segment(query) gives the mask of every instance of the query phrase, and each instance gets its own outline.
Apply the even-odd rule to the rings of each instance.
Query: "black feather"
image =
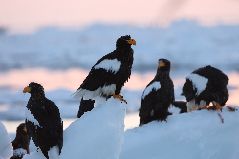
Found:
[[[97,62],[92,68],[85,80],[83,82],[77,90],[79,91],[82,89],[92,91],[96,91],[98,88],[111,85],[111,84],[115,84],[116,85],[116,89],[112,92],[106,92],[100,91],[98,95],[96,96],[100,96],[106,98],[106,100],[112,96],[114,94],[118,95],[121,91],[121,89],[124,85],[125,82],[130,78],[132,65],[133,63],[133,49],[131,48],[131,44],[130,44],[126,41],[131,39],[132,38],[128,35],[119,38],[116,43],[116,50],[104,56],[100,59]],[[119,69],[117,72],[113,72],[109,70],[106,70],[102,68],[95,68],[96,65],[105,60],[118,60],[121,64]],[[92,101],[95,99],[89,99],[91,100],[87,103],[85,98],[83,103],[81,100],[78,116],[81,116],[82,112],[83,109],[88,110],[87,111],[92,109]],[[90,104],[90,108],[89,109],[85,108]],[[80,99],[84,98],[84,95],[79,97],[82,98]],[[76,95],[77,97],[77,92]]]
[[[144,97],[142,96],[141,102],[140,113],[139,111],[140,121],[140,125],[145,124],[154,120],[166,121],[167,116],[171,114],[168,110],[169,106],[174,102],[174,86],[172,81],[169,75],[170,69],[170,63],[168,60],[164,59],[159,59],[162,60],[167,65],[163,67],[159,67],[156,75],[154,79],[148,84],[146,88],[155,82],[160,82],[161,88],[157,90],[153,89],[149,94]]]
[[[82,98],[80,102],[80,104],[79,109],[77,114],[77,118],[80,118],[85,112],[90,111],[94,108],[94,105],[95,101],[93,100],[85,100]]]
[[[31,96],[27,105],[27,107],[38,122],[40,126],[36,125],[35,126],[33,122],[26,120],[26,124],[28,132],[29,130],[30,137],[32,137],[34,144],[41,149],[42,152],[47,159],[49,159],[48,152],[52,147],[57,146],[59,149],[59,153],[60,155],[63,144],[63,123],[60,116],[59,110],[55,103],[45,97],[44,90],[42,86],[38,84],[34,83],[32,83],[28,86],[31,88]]]
[[[14,140],[13,139],[12,144],[13,150],[16,150],[20,148],[20,149],[24,149],[29,155],[30,152],[29,151],[30,137],[26,128],[26,124],[24,123],[20,124],[17,128],[16,132],[16,136]],[[9,159],[22,159],[25,154],[14,154],[13,152],[13,156]]]
[[[225,105],[227,101],[229,96],[228,91],[227,84],[228,86],[228,76],[220,70],[214,67],[210,66],[206,66],[198,69],[192,72],[192,74],[196,74],[206,78],[208,81],[206,87],[206,89],[199,94],[197,94],[197,90],[193,87],[193,82],[188,79],[186,79],[186,81],[183,87],[183,91],[182,95],[184,95],[187,101],[188,102],[194,99],[195,99],[196,104],[200,104],[200,101],[205,101],[207,105],[214,101],[223,106]]]

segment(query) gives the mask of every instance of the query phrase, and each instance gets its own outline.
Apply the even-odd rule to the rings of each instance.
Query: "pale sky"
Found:
[[[212,25],[220,23],[233,24],[239,24],[239,0],[116,0],[85,0],[87,1],[79,0],[0,0],[0,25],[5,26],[16,32],[27,32],[32,31],[40,27],[49,26],[55,26],[66,27],[64,26],[75,27],[89,25],[96,23],[123,24],[130,24],[143,26],[152,25],[166,25],[171,23],[172,21],[180,19],[190,19],[195,20],[205,25]]]

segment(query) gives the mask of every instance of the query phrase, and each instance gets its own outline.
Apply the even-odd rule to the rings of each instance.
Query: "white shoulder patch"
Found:
[[[106,59],[102,61],[98,64],[94,66],[94,69],[99,69],[101,68],[113,73],[117,73],[119,71],[121,64],[121,62],[116,59],[108,60],[110,59]]]
[[[33,125],[36,125],[40,127],[40,125],[38,121],[36,120],[31,112],[27,107],[25,111],[26,116],[26,120],[30,121],[31,122],[35,124]]]
[[[198,95],[205,90],[207,85],[208,79],[204,77],[197,74],[191,73],[193,74],[188,75],[190,76],[185,77],[192,82],[194,89],[196,88],[197,90],[196,94]]]
[[[144,97],[146,96],[153,90],[157,90],[161,88],[161,86],[160,82],[153,82],[152,84],[145,88],[145,90],[143,92],[142,99],[146,98]]]
[[[74,94],[74,96],[81,99],[83,97],[84,100],[95,99],[97,97],[102,95],[103,94],[107,96],[110,95],[114,94],[116,89],[116,84],[111,84],[109,85],[105,85],[93,91],[92,91],[85,89],[81,89],[77,90]]]

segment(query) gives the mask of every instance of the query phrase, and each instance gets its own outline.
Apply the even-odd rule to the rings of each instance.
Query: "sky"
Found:
[[[194,20],[204,25],[231,24],[239,24],[239,0],[116,0],[62,0],[0,0],[0,26],[6,27],[14,32],[30,32],[41,27],[49,26],[70,27],[78,27],[95,24],[95,23],[118,24],[127,24],[141,26],[168,26],[172,21],[183,19]]]

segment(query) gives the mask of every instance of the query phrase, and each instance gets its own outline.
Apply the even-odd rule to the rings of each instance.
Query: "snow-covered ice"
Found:
[[[62,152],[61,159],[69,158],[74,159],[82,158],[87,159],[116,159],[114,158],[121,159],[172,159],[176,158],[191,159],[238,159],[239,153],[239,127],[237,126],[239,123],[239,111],[234,112],[230,112],[225,108],[222,113],[225,120],[226,121],[222,124],[217,114],[217,112],[204,110],[187,113],[170,115],[167,122],[160,122],[154,121],[141,127],[130,129],[123,133],[123,121],[125,110],[124,105],[116,101],[109,101],[109,103],[95,108],[90,112],[86,113],[82,118],[78,119],[67,128],[64,133],[64,145]],[[29,156],[23,159],[42,159],[41,154],[34,152]]]
[[[49,27],[41,29],[34,33],[30,34],[23,34],[9,35],[7,34],[0,36],[0,50],[1,54],[0,65],[0,70],[7,70],[13,68],[19,68],[40,67],[64,69],[73,67],[90,68],[99,58],[115,49],[116,39],[123,35],[130,34],[133,38],[137,40],[137,45],[134,49],[134,68],[140,70],[148,70],[154,68],[158,58],[166,58],[172,61],[172,68],[187,68],[192,67],[194,69],[200,66],[211,64],[223,69],[223,67],[238,68],[239,60],[239,29],[238,25],[222,25],[207,27],[192,21],[181,20],[173,23],[169,26],[165,28],[155,27],[141,27],[118,25],[94,25],[86,27],[82,29],[69,29]],[[26,56],[28,60],[26,61]]]
[[[96,107],[90,112],[85,113],[82,117],[71,124],[64,132],[64,142],[62,152],[60,158],[63,159],[77,159],[81,158],[86,159],[119,159],[119,156],[123,139],[124,129],[125,105],[114,99],[110,99],[103,104]],[[39,159],[43,156],[39,153],[34,152],[30,155],[25,156],[24,159]]]
[[[169,116],[167,122],[160,123],[155,121],[141,127],[128,130],[125,132],[124,141],[122,148],[122,152],[119,159],[176,159],[174,158],[181,159],[238,159],[239,153],[239,115],[239,111],[233,112],[229,112],[224,108],[222,115],[225,121],[222,125],[216,111],[206,111],[208,110],[197,111]]]
[[[64,145],[62,150],[61,159],[67,159],[69,158],[74,159],[82,158],[87,159],[119,159],[119,154],[121,150],[121,146],[123,138],[124,127],[125,105],[114,99],[109,99],[106,103],[99,106],[93,109],[92,111],[85,114],[79,119],[70,125],[64,132]]]
[[[12,149],[12,145],[7,131],[4,125],[0,122],[0,159],[9,159],[12,155],[13,154]]]

